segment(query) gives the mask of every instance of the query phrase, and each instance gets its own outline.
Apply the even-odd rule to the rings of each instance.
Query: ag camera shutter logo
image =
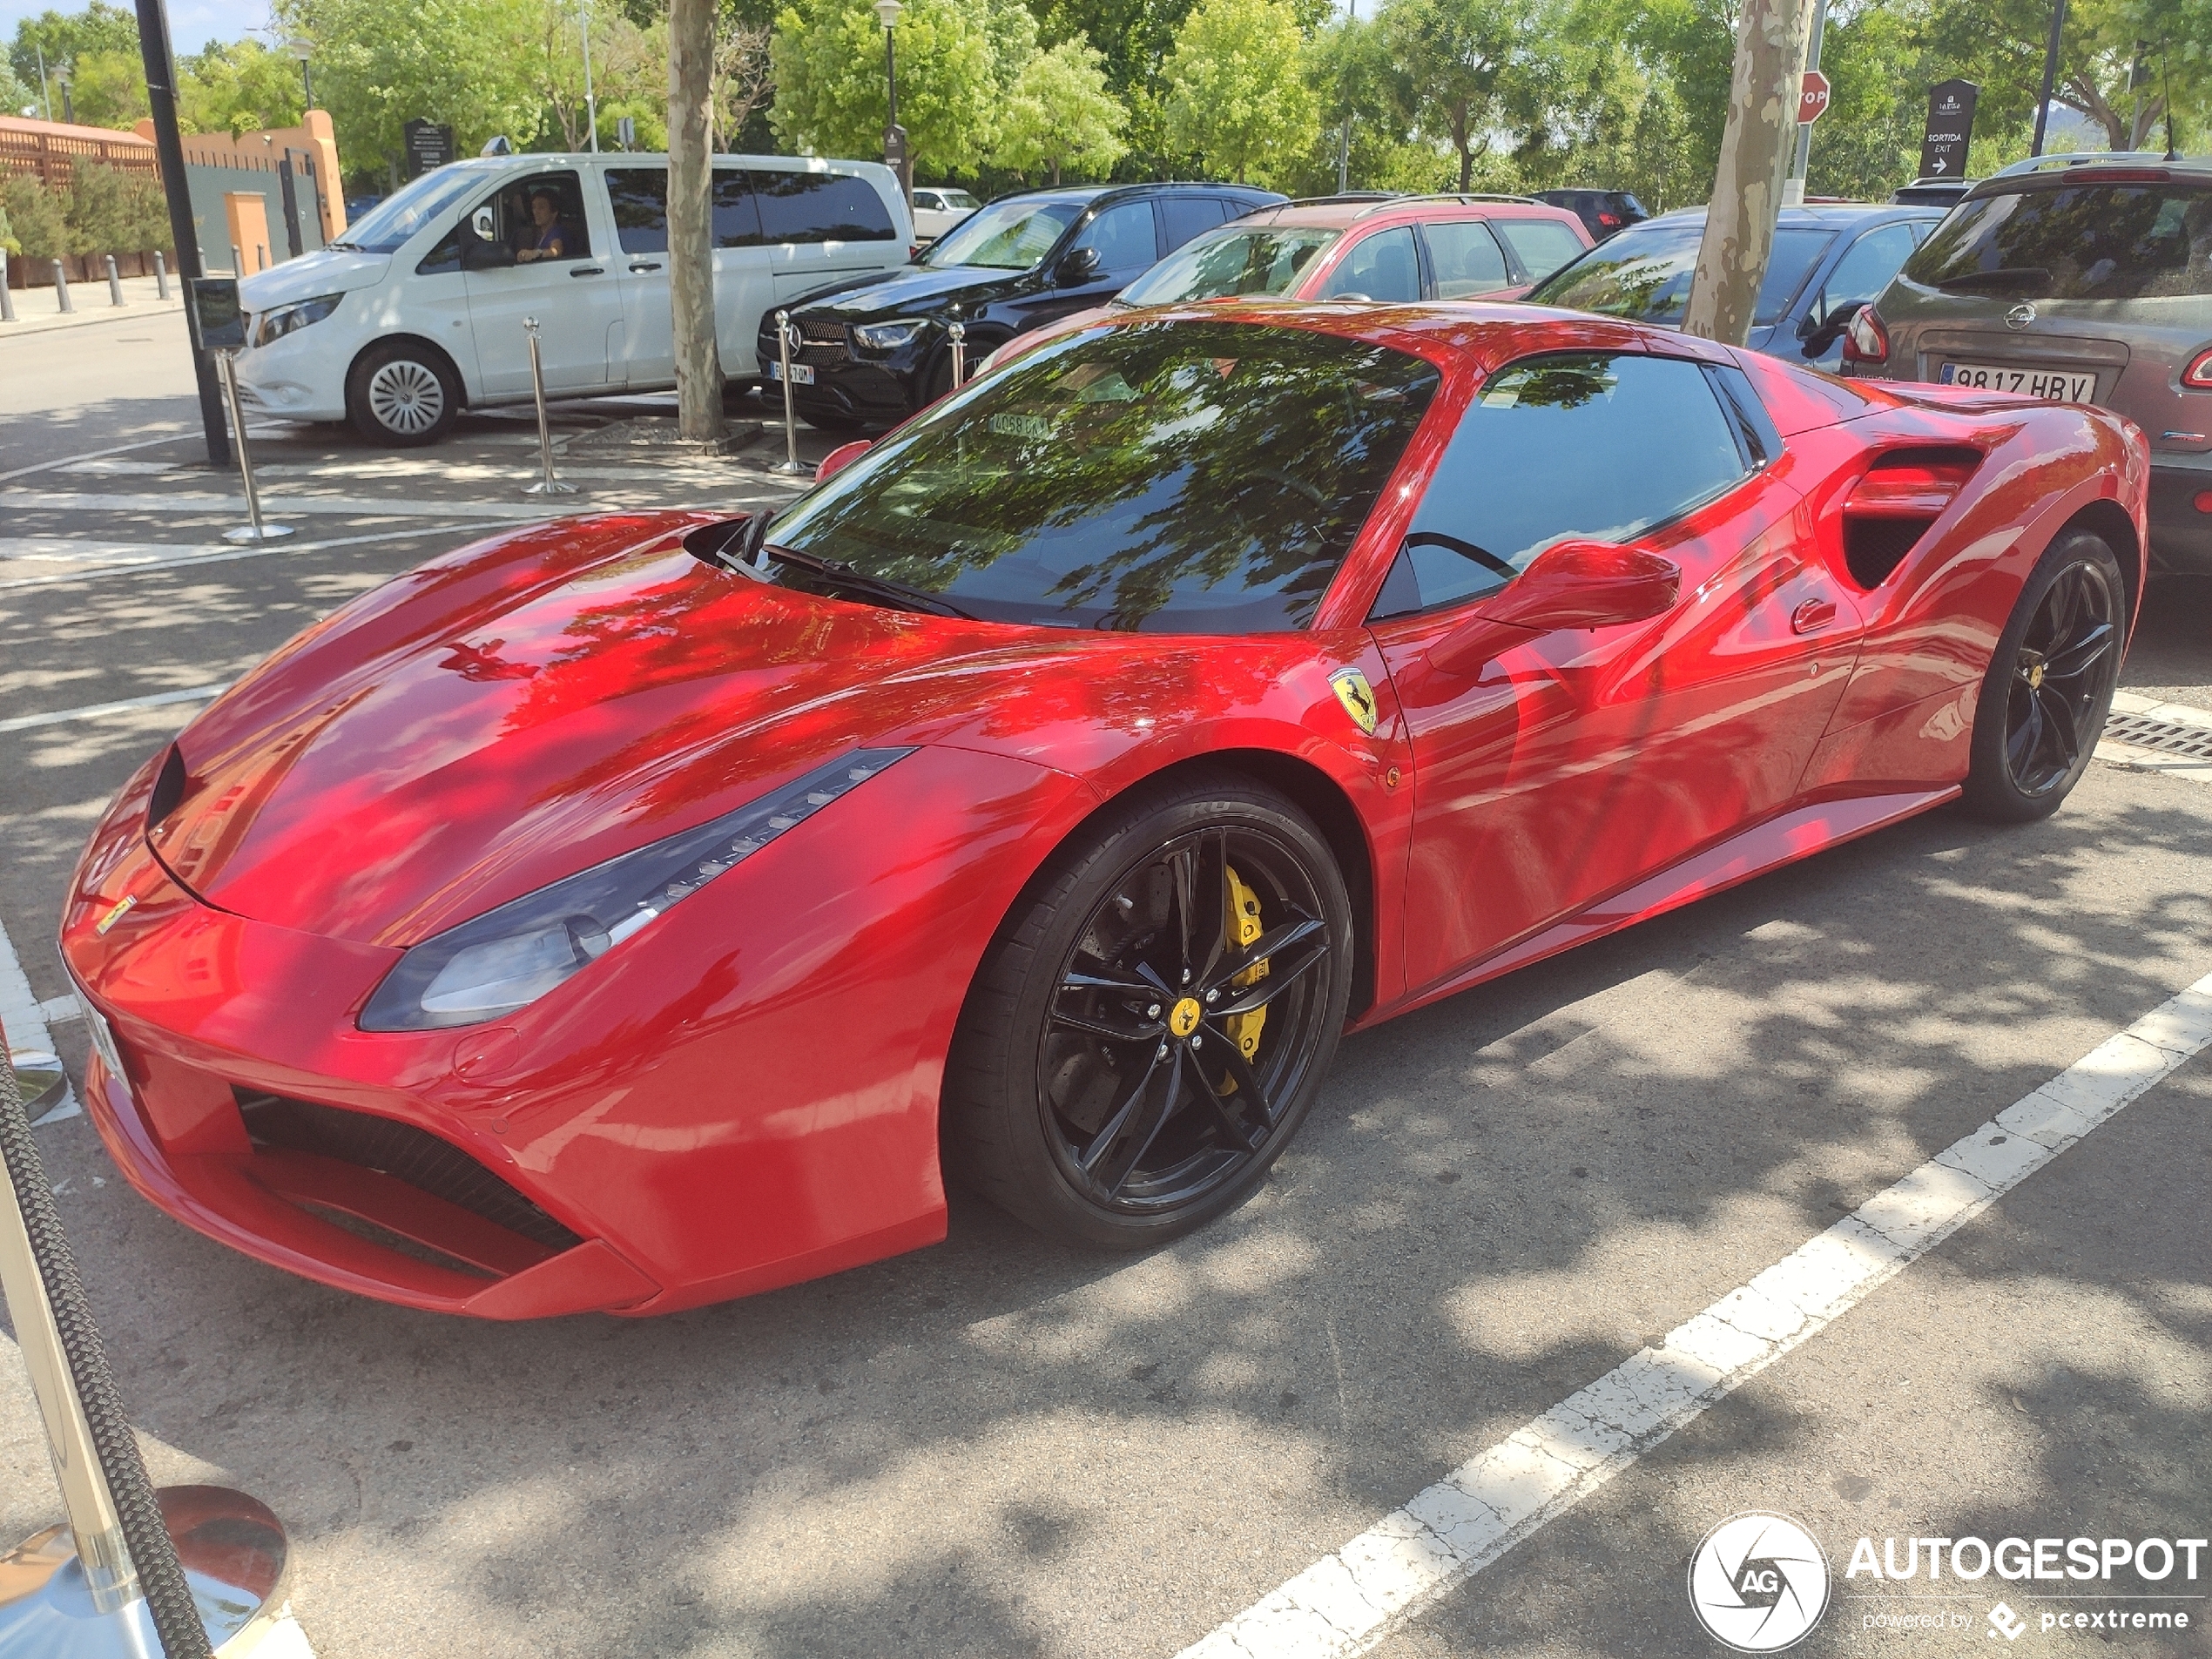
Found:
[[[1739,1653],[1771,1653],[1789,1647],[1808,1633],[1824,1612],[1830,1595],[1830,1571],[1824,1552],[1807,1531],[1788,1517],[1764,1512],[1748,1512],[1728,1518],[1707,1534],[1692,1556],[1688,1577],[1690,1605],[1708,1635]]]

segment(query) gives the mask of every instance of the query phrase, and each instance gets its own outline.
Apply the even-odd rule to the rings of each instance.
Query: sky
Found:
[[[233,41],[249,33],[266,30],[271,21],[267,0],[168,0],[167,7],[173,44],[178,51],[197,51],[212,40]],[[18,21],[52,10],[66,13],[83,10],[83,0],[0,0],[0,41],[12,40]],[[128,10],[135,10],[134,0],[111,0]]]

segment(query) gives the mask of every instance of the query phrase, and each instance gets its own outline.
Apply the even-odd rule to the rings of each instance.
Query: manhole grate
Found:
[[[2197,759],[2212,760],[2212,727],[2202,727],[2155,719],[2143,715],[2114,713],[2107,717],[2101,735],[2129,745]]]

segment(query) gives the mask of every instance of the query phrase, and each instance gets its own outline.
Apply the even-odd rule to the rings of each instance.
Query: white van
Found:
[[[613,153],[511,155],[457,162],[427,173],[383,201],[326,248],[244,279],[248,345],[236,361],[241,393],[267,415],[304,421],[349,421],[366,436],[395,445],[426,443],[443,435],[461,408],[529,400],[533,395],[524,319],[535,317],[548,394],[566,396],[667,389],[675,384],[666,230],[666,156]],[[725,374],[751,380],[763,313],[840,278],[899,267],[912,256],[913,224],[894,172],[881,163],[719,155],[713,161],[717,334]]]

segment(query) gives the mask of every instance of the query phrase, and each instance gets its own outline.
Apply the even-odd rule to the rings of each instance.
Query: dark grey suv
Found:
[[[2212,574],[2212,159],[2103,154],[2044,158],[2010,167],[1971,189],[1873,303],[1851,321],[1843,359],[1845,374],[1981,387],[2106,406],[2138,422],[2148,438],[2152,463],[2149,514],[2151,557],[2162,568]]]

